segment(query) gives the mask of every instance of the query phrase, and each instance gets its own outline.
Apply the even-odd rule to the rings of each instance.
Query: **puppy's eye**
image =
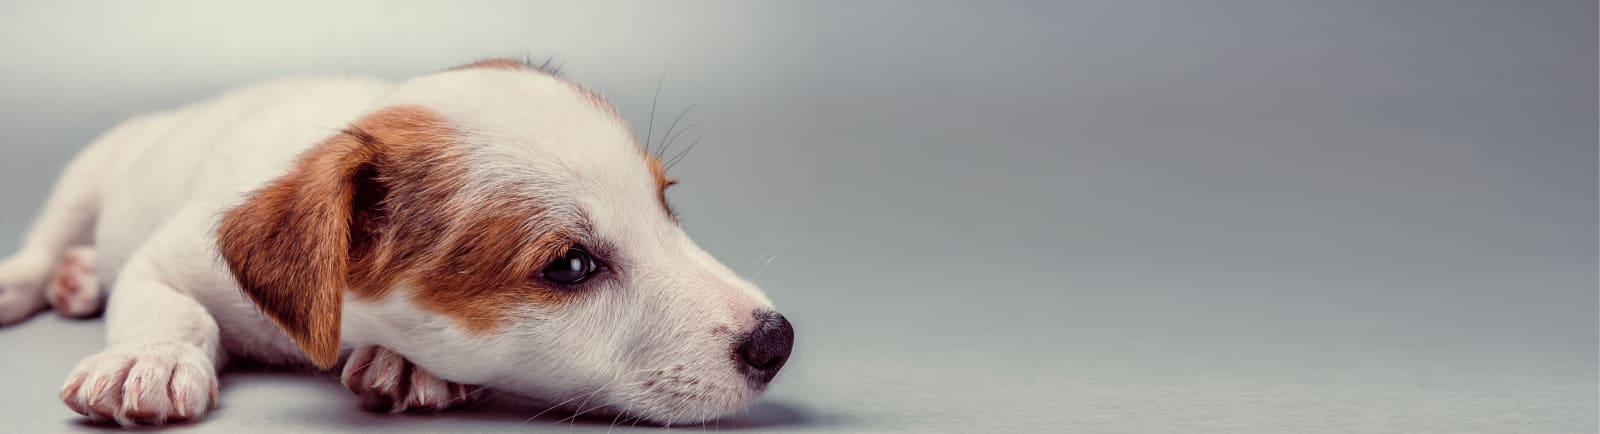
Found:
[[[552,282],[564,284],[573,284],[583,281],[596,270],[596,262],[590,254],[581,248],[577,247],[571,247],[564,256],[553,261],[544,268],[541,273],[542,278]]]

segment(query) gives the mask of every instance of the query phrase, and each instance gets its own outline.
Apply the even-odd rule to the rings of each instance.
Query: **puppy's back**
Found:
[[[178,210],[186,206],[214,208],[217,215],[249,193],[285,172],[299,153],[335,134],[368,109],[392,87],[391,83],[374,79],[330,78],[294,78],[266,82],[244,87],[174,110],[134,118],[107,133],[118,159],[108,174],[94,240],[101,255],[101,275],[112,279],[127,257]]]

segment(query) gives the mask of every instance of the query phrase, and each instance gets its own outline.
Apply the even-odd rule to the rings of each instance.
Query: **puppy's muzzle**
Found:
[[[793,328],[783,315],[771,311],[759,311],[754,314],[756,319],[755,327],[735,348],[735,354],[745,374],[752,384],[758,387],[763,386],[771,381],[786,362],[792,350],[794,338]]]

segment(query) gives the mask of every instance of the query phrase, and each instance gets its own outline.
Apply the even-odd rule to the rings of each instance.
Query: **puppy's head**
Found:
[[[324,368],[336,363],[341,344],[386,346],[439,377],[460,383],[486,385],[537,398],[672,423],[704,421],[743,407],[756,397],[785,363],[792,345],[792,328],[760,291],[696,246],[678,225],[662,191],[671,185],[659,161],[641,150],[624,122],[603,99],[550,73],[513,61],[490,61],[418,78],[399,85],[376,109],[301,156],[292,169],[225,214],[217,229],[218,250],[249,298],[296,342],[311,361]]]

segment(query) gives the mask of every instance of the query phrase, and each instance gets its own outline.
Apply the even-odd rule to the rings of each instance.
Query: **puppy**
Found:
[[[68,165],[19,252],[0,263],[0,324],[14,323],[49,305],[64,315],[85,316],[106,310],[107,347],[77,364],[60,393],[67,407],[90,418],[129,426],[199,419],[218,403],[218,370],[229,359],[332,368],[349,348],[341,380],[369,409],[389,412],[442,410],[466,405],[484,386],[543,400],[579,413],[624,415],[667,424],[707,421],[746,406],[762,392],[790,355],[794,330],[761,291],[696,246],[677,223],[663,191],[673,183],[656,157],[642,150],[619,113],[600,96],[539,67],[499,58],[395,83],[366,79],[293,79],[250,86],[195,105],[127,120],[95,141]]]

